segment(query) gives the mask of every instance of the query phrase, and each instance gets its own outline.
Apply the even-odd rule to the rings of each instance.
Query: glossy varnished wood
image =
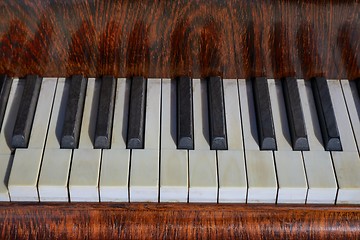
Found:
[[[24,76],[28,74],[37,74],[43,76],[69,76],[75,74],[82,74],[88,77],[107,75],[120,76],[172,77],[184,75],[194,77],[219,75],[225,78],[270,77],[305,77],[324,76],[328,78],[355,78],[360,76],[360,61],[358,53],[360,49],[360,5],[358,1],[323,0],[319,1],[311,0],[302,1],[296,0],[261,1],[240,0],[228,1],[222,0],[129,1],[96,1],[92,0],[76,1],[24,0],[17,1],[3,0],[0,4],[0,72],[12,76]]]
[[[88,239],[128,239],[132,238],[141,239],[193,239],[197,238],[208,239],[267,239],[271,238],[280,239],[358,239],[360,235],[360,208],[355,206],[334,206],[250,205],[233,204],[229,205],[201,204],[101,204],[74,203],[68,204],[26,204],[7,203],[1,204],[0,213],[0,238],[16,239],[31,239],[36,237],[40,239],[75,238]]]

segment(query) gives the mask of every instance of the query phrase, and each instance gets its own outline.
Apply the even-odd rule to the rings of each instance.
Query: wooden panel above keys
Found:
[[[0,63],[0,72],[12,76],[22,77],[28,74],[37,74],[44,77],[62,76],[66,77],[77,74],[93,77],[108,75],[119,77],[141,76],[159,78],[181,76],[197,78],[216,74],[224,78],[248,78],[256,72],[268,78],[280,78],[290,74],[297,78],[307,78],[321,75],[327,78],[341,78],[352,79],[360,76],[360,59],[354,54],[360,51],[360,23],[358,15],[360,11],[360,3],[354,0],[350,1],[250,1],[246,0],[228,1],[205,0],[193,1],[129,1],[98,1],[88,0],[71,2],[35,0],[31,1],[21,1],[3,0],[1,4],[0,37],[1,54]],[[313,35],[313,39],[309,39],[309,35]],[[258,49],[254,53],[251,49]]]

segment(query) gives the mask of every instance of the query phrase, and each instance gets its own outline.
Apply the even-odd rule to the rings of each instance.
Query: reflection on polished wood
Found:
[[[260,76],[281,78],[290,74],[298,78],[322,75],[328,78],[354,78],[359,76],[359,59],[349,57],[351,51],[357,53],[360,49],[359,33],[360,29],[360,3],[356,1],[325,0],[319,1],[310,0],[306,1],[285,0],[273,1],[249,1],[245,0],[229,1],[204,0],[190,1],[177,0],[173,1],[96,1],[90,0],[70,1],[23,0],[19,1],[5,0],[0,5],[1,12],[0,27],[0,72],[13,76],[24,76],[28,74],[37,74],[43,76],[69,76],[75,74],[82,74],[89,77],[108,75],[119,77],[143,75],[147,77],[165,77],[186,76],[197,77],[213,75],[220,75],[224,78],[244,78]]]

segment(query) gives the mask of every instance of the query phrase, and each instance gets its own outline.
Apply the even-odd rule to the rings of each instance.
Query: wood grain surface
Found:
[[[140,203],[128,204],[93,203],[38,204],[34,203],[30,204],[2,203],[0,209],[0,239],[7,239],[75,239],[195,239],[344,239],[360,239],[360,208],[353,206],[313,206],[277,205],[207,204],[150,204]]]
[[[321,0],[272,0],[264,1],[234,0],[230,1],[220,0],[176,0],[172,1],[134,0],[113,1],[75,0],[1,0],[0,5],[0,73],[21,77],[30,74],[38,74],[42,76],[67,76],[75,74],[82,74],[89,77],[108,75],[119,77],[126,77],[142,75],[146,77],[169,77],[184,76],[199,77],[219,74],[225,78],[245,78],[257,76],[276,77],[294,76],[300,78],[307,78],[320,75],[330,78],[345,78],[352,79],[360,76],[360,5],[359,1]]]

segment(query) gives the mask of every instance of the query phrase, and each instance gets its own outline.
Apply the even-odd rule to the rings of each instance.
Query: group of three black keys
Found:
[[[86,96],[87,79],[80,75],[74,75],[66,80],[66,84],[70,84],[66,104],[66,111],[62,125],[61,148],[74,149],[78,146],[84,104]],[[43,79],[35,75],[28,75],[24,80],[24,89],[22,94],[11,141],[12,148],[27,148],[41,85]],[[325,149],[329,151],[341,151],[342,149],[339,133],[328,87],[325,77],[316,77],[311,79],[311,84]],[[227,134],[222,77],[216,76],[207,78],[208,117],[210,138],[209,140],[210,150],[227,150]],[[259,148],[263,150],[277,150],[276,140],[271,107],[271,102],[267,80],[263,77],[251,78],[256,113]],[[143,77],[132,77],[131,82],[128,118],[127,149],[140,149],[144,147],[145,116],[147,79]],[[296,79],[291,77],[281,79],[293,150],[301,151],[309,150],[306,128]],[[193,108],[192,79],[188,77],[176,77],[177,87],[177,149],[194,149]],[[113,76],[105,76],[97,80],[101,81],[101,88],[99,98],[94,140],[94,148],[111,148],[112,125],[114,110],[116,82]],[[4,75],[0,75],[0,127],[3,120],[11,85],[11,79]],[[357,87],[360,94],[360,81],[358,81]]]

